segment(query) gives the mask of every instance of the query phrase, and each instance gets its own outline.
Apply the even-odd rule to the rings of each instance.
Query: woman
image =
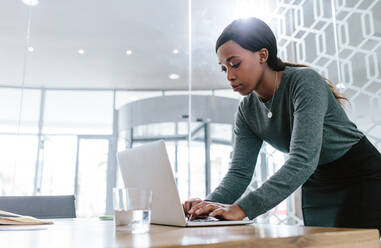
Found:
[[[256,18],[234,20],[222,33],[216,43],[216,52],[221,66],[234,90],[245,96],[241,102],[236,115],[233,155],[230,168],[220,184],[205,200],[193,199],[184,202],[184,210],[191,219],[204,215],[215,216],[230,220],[238,220],[246,216],[252,219],[264,213],[277,205],[302,185],[302,207],[305,226],[313,226],[381,228],[381,155],[376,149],[348,118],[341,105],[344,98],[315,71],[305,66],[282,62],[277,56],[276,39],[270,28],[262,21]],[[264,140],[280,151],[289,153],[289,158],[281,168],[259,188],[240,198],[251,180],[259,151]]]

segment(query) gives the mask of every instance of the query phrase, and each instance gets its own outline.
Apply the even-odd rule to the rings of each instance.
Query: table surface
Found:
[[[114,221],[103,221],[96,219],[78,219],[55,219],[53,225],[27,226],[0,226],[0,239],[2,247],[50,247],[175,247],[264,247],[268,248],[275,247],[341,247],[345,248],[358,247],[365,248],[369,247],[380,248],[380,243],[378,230],[372,229],[353,229],[312,227],[256,224],[235,226],[197,227],[188,228],[156,225],[151,225],[150,233],[142,234],[131,234],[114,230]]]

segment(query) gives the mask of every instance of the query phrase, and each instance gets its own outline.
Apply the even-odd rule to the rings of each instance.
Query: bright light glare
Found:
[[[34,52],[34,48],[33,47],[29,47],[26,49],[30,52]]]
[[[38,5],[39,4],[39,0],[22,0],[22,1],[25,5],[34,6]]]
[[[84,54],[85,51],[83,49],[79,49],[78,52],[78,54]]]
[[[131,55],[132,53],[132,51],[131,50],[127,50],[126,53],[127,55]]]
[[[269,0],[255,0],[257,1],[249,0],[236,0],[236,7],[234,11],[234,19],[253,17],[256,17],[266,22],[270,20],[270,15],[268,9]]]
[[[177,74],[170,74],[169,77],[170,79],[175,80],[180,78],[181,77]]]
[[[177,49],[173,49],[173,54],[178,54],[179,52],[179,50]]]
[[[339,89],[345,89],[346,87],[343,83],[339,83],[335,86]]]

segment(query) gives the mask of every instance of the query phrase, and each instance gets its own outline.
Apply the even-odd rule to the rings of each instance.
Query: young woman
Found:
[[[237,112],[234,131],[235,136],[232,161],[230,168],[220,184],[204,201],[200,199],[191,199],[184,203],[184,211],[192,219],[202,215],[216,216],[230,220],[238,220],[246,216],[252,219],[264,213],[277,205],[302,185],[302,204],[304,223],[308,226],[352,227],[381,228],[381,155],[354,123],[349,120],[342,106],[342,101],[346,99],[342,96],[314,70],[305,66],[282,62],[277,56],[276,39],[270,28],[262,21],[256,18],[235,20],[223,30],[216,44],[216,52],[223,71],[225,72],[233,90],[245,96],[241,102]],[[281,168],[259,188],[241,197],[251,180],[259,151],[264,140],[280,151],[288,153],[290,157]]]

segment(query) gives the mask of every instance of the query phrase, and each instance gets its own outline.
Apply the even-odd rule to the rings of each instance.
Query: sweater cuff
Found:
[[[261,200],[260,199],[255,197],[254,192],[250,193],[244,197],[238,200],[236,203],[237,204],[242,208],[246,215],[249,219],[253,219],[260,215],[261,215],[267,211],[264,207]]]
[[[218,200],[222,197],[217,197],[219,196],[214,193],[210,193],[212,194],[207,195],[205,199],[204,200],[204,201],[215,202],[221,202]]]

